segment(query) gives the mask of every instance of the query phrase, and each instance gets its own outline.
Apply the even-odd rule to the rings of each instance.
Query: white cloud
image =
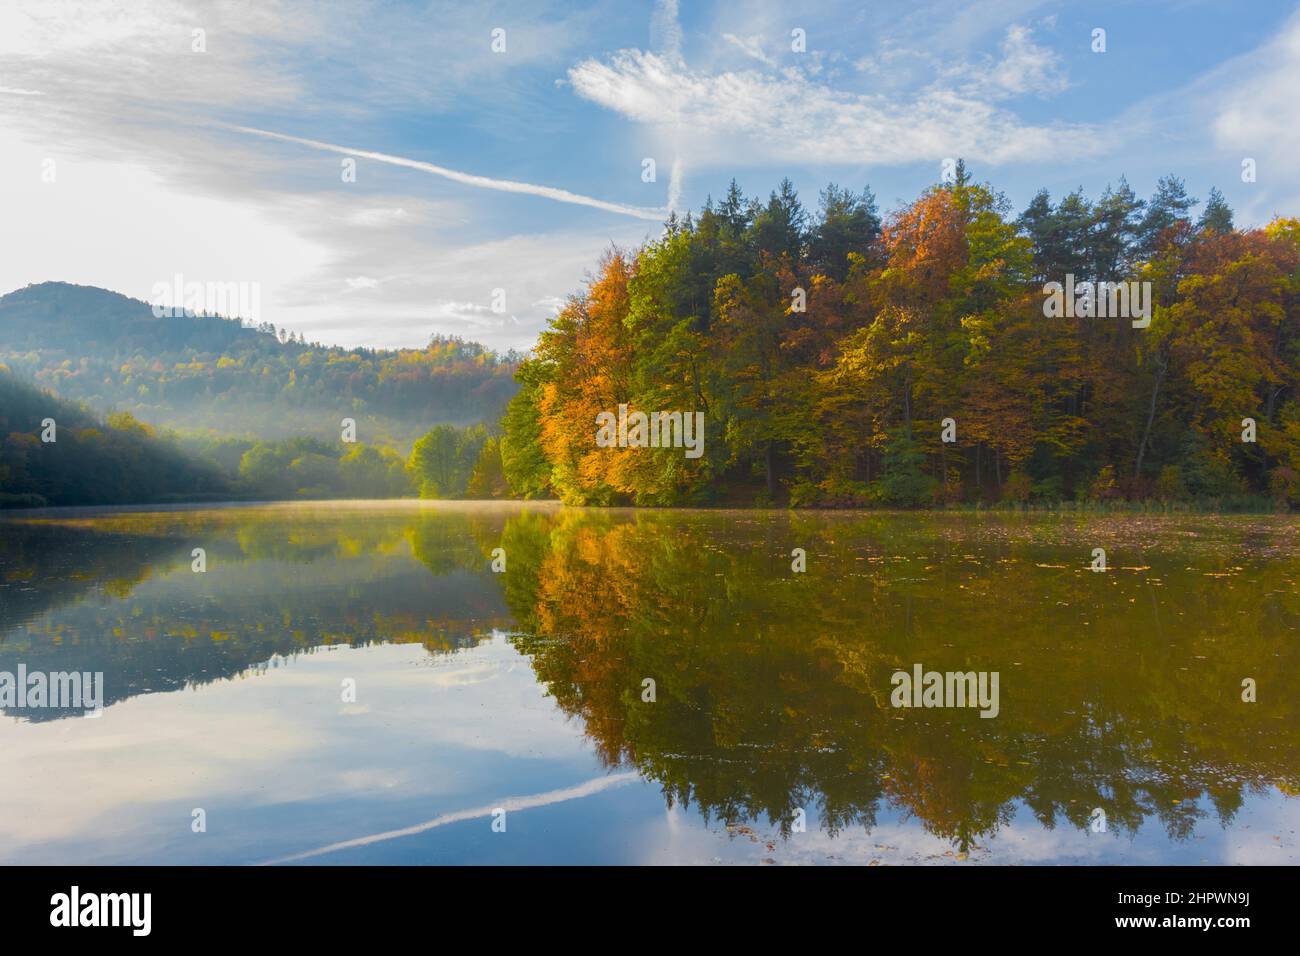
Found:
[[[1239,176],[1241,159],[1253,158],[1257,165],[1257,182],[1246,187],[1253,195],[1253,207],[1247,210],[1259,222],[1275,214],[1300,208],[1300,188],[1295,172],[1295,157],[1300,151],[1300,13],[1286,21],[1273,41],[1229,63],[1185,95],[1196,95],[1198,100],[1208,99],[1213,105],[1209,122],[1213,143],[1220,149],[1235,154],[1225,165]]]
[[[524,68],[566,64],[591,30],[590,16],[542,5],[526,11],[434,1],[420,9],[401,6],[331,7],[298,0],[253,5],[227,0],[140,0],[129,5],[81,0],[15,0],[0,5],[0,152],[6,173],[0,180],[1,293],[35,281],[64,280],[101,286],[147,300],[153,283],[173,274],[260,282],[266,319],[330,344],[421,346],[433,331],[467,331],[462,319],[441,330],[429,325],[441,302],[469,300],[480,292],[467,275],[452,275],[445,289],[431,289],[460,249],[479,250],[500,224],[499,205],[485,216],[483,189],[545,198],[611,212],[639,235],[663,214],[547,187],[494,179],[374,152],[356,185],[342,186],[333,143],[320,142],[314,154],[232,130],[223,121],[270,128],[246,117],[289,116],[299,125],[353,122],[371,128],[393,111],[461,110],[487,93],[493,123],[507,125],[526,110],[537,130],[553,122],[538,111]],[[528,277],[528,300],[568,292],[582,275],[561,248],[561,268],[544,277],[545,249],[529,245],[519,272]],[[494,336],[497,345],[528,346],[520,330],[534,322],[528,309]],[[437,191],[393,166],[407,166],[477,188]],[[485,17],[509,28],[509,58],[491,54]],[[57,161],[57,184],[40,183],[45,158]],[[207,53],[192,52],[193,28],[206,29]],[[473,260],[472,268],[491,272],[512,265]],[[596,234],[584,246],[595,255],[605,242]]]
[[[1010,94],[1034,93],[1040,95],[1048,95],[1060,92],[1068,87],[1068,80],[1059,72],[1059,56],[1048,49],[1034,43],[1030,30],[1023,26],[1011,26],[1000,47],[1004,58],[993,67],[991,77],[996,86]]]
[[[775,69],[777,65],[775,60],[764,52],[761,36],[749,36],[741,37],[731,33],[723,33],[723,39],[739,49],[747,56]]]
[[[297,232],[267,205],[229,203],[170,182],[146,166],[112,158],[100,160],[43,149],[0,129],[0,155],[5,157],[6,175],[0,177],[0,250],[0,291],[6,292],[29,283],[58,280],[109,288],[148,301],[154,284],[181,273],[195,281],[255,281],[261,285],[261,305],[266,316],[280,323],[285,290],[323,267],[328,260],[327,246]],[[54,159],[55,182],[41,182],[44,160]]]
[[[33,723],[8,718],[0,725],[0,861],[122,863],[167,852],[198,863],[204,851],[187,842],[191,807],[237,806],[250,814],[277,805],[361,798],[377,809],[376,791],[395,787],[421,797],[432,815],[477,806],[495,789],[493,770],[477,772],[475,766],[499,768],[520,760],[551,761],[579,781],[590,780],[592,759],[585,741],[539,687],[516,651],[499,634],[473,648],[433,658],[420,645],[336,646],[325,652],[291,658],[292,666],[269,669],[255,679],[218,680],[184,692],[144,694],[112,704],[98,720],[71,719]],[[307,814],[276,829],[287,850],[356,835],[351,824],[330,825]],[[489,805],[525,810],[630,781],[611,775],[568,789]],[[355,707],[336,707],[341,678],[354,677],[372,704]],[[473,751],[467,772],[449,779],[443,758]],[[254,861],[272,853],[258,842],[242,849],[241,860]],[[464,680],[466,673],[492,670],[492,679]]]
[[[363,228],[379,228],[389,226],[407,221],[410,215],[404,206],[370,206],[354,210],[346,219],[352,225]]]
[[[657,0],[651,19],[651,45],[669,60],[681,61],[682,31],[678,18],[678,0]]]
[[[789,163],[895,164],[934,160],[956,155],[996,163],[1050,159],[1065,153],[1086,154],[1099,150],[1099,142],[1088,127],[1068,124],[1038,125],[1027,123],[990,100],[956,88],[932,87],[906,98],[835,90],[791,68],[775,74],[745,71],[710,74],[693,71],[654,54],[624,49],[605,61],[585,59],[570,70],[569,80],[580,95],[640,123],[679,127],[689,133],[690,159],[730,164]],[[1005,74],[1008,81],[1023,81],[1029,68],[1023,64]]]
[[[1070,84],[1061,67],[1061,57],[1057,52],[1035,43],[1031,29],[1024,25],[1013,25],[1007,28],[999,46],[999,55],[968,56],[951,54],[941,55],[931,50],[906,47],[886,41],[877,53],[859,58],[853,65],[859,71],[870,76],[873,83],[895,89],[910,87],[916,88],[959,91],[965,97],[999,101],[1022,95],[1051,96],[1068,89]]]
[[[312,275],[294,285],[295,297],[273,322],[310,330],[308,337],[343,346],[420,347],[434,331],[460,335],[496,349],[528,349],[570,292],[578,289],[603,252],[613,245],[630,249],[659,231],[646,222],[618,219],[602,233],[586,228],[472,241],[426,235],[417,242],[404,233],[376,232],[364,242],[344,245]],[[349,290],[346,303],[339,303],[340,275],[379,279],[378,287]],[[493,289],[505,290],[505,313],[491,311]]]
[[[536,301],[534,305],[539,308],[543,309],[547,314],[552,315],[558,314],[565,304],[565,300],[557,296],[544,296]]]
[[[680,156],[674,159],[671,169],[667,203],[668,210],[677,211],[681,208],[681,202],[683,171],[683,162]]]

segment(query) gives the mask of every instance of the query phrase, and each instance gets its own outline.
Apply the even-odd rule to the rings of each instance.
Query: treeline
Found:
[[[412,451],[409,468],[421,498],[463,498],[480,499],[509,497],[509,491],[501,458],[500,437],[481,424],[461,429],[446,424],[437,426],[417,442]]]
[[[361,442],[328,441],[306,436],[274,440],[184,435],[152,427],[125,411],[101,418],[84,405],[67,401],[18,378],[0,364],[0,508],[228,500],[285,499],[502,497],[507,494],[497,440],[485,426],[438,426],[417,442],[409,459],[390,448]]]
[[[217,465],[229,479],[233,495],[277,499],[314,499],[419,497],[429,499],[483,498],[506,497],[508,492],[500,460],[498,440],[483,424],[460,427],[445,424],[437,426],[417,441],[406,459],[392,448],[362,443],[332,442],[309,437],[251,442],[243,439],[182,437],[180,446],[199,459]]]
[[[633,253],[610,251],[590,284],[557,315],[517,374],[521,387],[505,414],[499,455],[512,494],[584,504],[786,503],[798,506],[940,506],[957,503],[1196,499],[1218,507],[1300,505],[1300,219],[1277,219],[1262,229],[1239,230],[1223,197],[1213,190],[1198,217],[1181,181],[1167,176],[1149,200],[1138,199],[1124,181],[1093,202],[1078,191],[1056,201],[1041,191],[1019,217],[990,185],[974,183],[960,163],[955,176],[882,220],[872,195],[829,186],[810,215],[787,180],[764,203],[746,199],[734,182],[723,201],[668,223],[664,236]],[[596,417],[623,404],[633,411],[703,412],[706,432],[703,456],[690,459],[678,447],[600,447]],[[1122,318],[1046,317],[1044,284],[1076,282],[1150,282],[1150,325]]]
[[[478,344],[435,334],[426,348],[398,350],[346,349],[309,343],[265,322],[254,329],[233,318],[184,314],[156,319],[149,304],[103,290],[60,283],[28,286],[0,298],[0,361],[62,396],[97,408],[117,408],[156,425],[274,439],[306,434],[327,439],[343,416],[354,418],[365,440],[407,445],[437,421],[461,424],[497,420],[516,387],[512,377],[519,357],[511,352],[502,356]]]
[[[107,504],[226,498],[230,485],[214,465],[197,461],[128,413],[118,413],[103,420],[82,405],[64,400],[17,379],[6,367],[0,364],[0,507],[33,507],[63,504]]]

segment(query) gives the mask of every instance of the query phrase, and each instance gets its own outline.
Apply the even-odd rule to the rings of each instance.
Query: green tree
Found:
[[[462,429],[445,424],[437,426],[415,443],[407,466],[422,498],[454,498],[464,496],[476,459],[487,438],[487,430],[480,425]]]

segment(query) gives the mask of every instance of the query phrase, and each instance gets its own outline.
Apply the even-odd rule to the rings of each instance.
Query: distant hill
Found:
[[[438,423],[495,422],[518,387],[512,378],[519,356],[501,356],[475,343],[436,335],[425,349],[397,350],[345,349],[297,341],[267,324],[251,329],[236,319],[196,315],[156,318],[150,304],[99,288],[52,282],[32,285],[0,297],[0,362],[61,396],[103,411],[128,411],[144,422],[178,429],[203,430],[261,438],[309,435],[337,440],[341,418],[355,418],[360,441],[407,445]]]

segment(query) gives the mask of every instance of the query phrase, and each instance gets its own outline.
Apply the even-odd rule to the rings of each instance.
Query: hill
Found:
[[[229,483],[215,466],[195,460],[128,413],[118,413],[102,421],[88,409],[19,380],[0,364],[0,507],[75,504],[107,504],[214,499],[229,495]]]
[[[254,329],[233,318],[188,314],[158,319],[148,303],[99,288],[50,282],[28,286],[0,298],[0,362],[63,397],[102,410],[125,411],[152,425],[270,439],[301,435],[337,440],[342,417],[355,418],[360,440],[407,446],[434,425],[495,421],[517,388],[512,376],[519,356],[500,356],[480,345],[452,337],[434,336],[425,349],[395,350],[347,349],[308,343],[266,323]]]

